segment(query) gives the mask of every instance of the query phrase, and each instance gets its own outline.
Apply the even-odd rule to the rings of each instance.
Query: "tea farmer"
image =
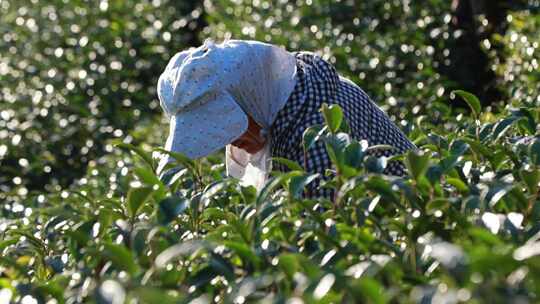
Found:
[[[302,143],[303,133],[307,127],[325,123],[320,110],[322,103],[338,104],[343,110],[352,137],[358,140],[366,139],[369,145],[391,145],[393,149],[373,152],[377,156],[390,156],[415,147],[384,112],[373,103],[362,89],[348,79],[339,75],[331,64],[312,52],[289,52],[277,46],[256,41],[228,40],[218,45],[208,40],[198,48],[183,51],[173,56],[158,81],[157,90],[161,106],[170,119],[170,132],[164,148],[169,151],[180,152],[193,159],[203,157],[225,147],[227,175],[240,178],[244,184],[251,184],[260,189],[266,180],[272,164],[269,157],[285,158],[304,165],[307,172],[324,174],[325,170],[331,167],[331,162],[323,143],[317,143],[304,154]],[[388,163],[384,173],[394,175],[404,175],[404,167],[401,162],[393,161]],[[307,191],[308,196],[331,196],[331,190],[318,189],[316,181]],[[161,169],[170,160],[166,156],[160,164]]]

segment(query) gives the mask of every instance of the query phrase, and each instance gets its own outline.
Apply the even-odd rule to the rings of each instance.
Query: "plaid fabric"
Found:
[[[302,136],[305,129],[314,125],[324,125],[324,119],[319,110],[323,103],[340,105],[344,112],[345,118],[351,129],[350,135],[357,140],[367,140],[369,145],[387,144],[395,148],[390,150],[375,150],[372,154],[378,157],[398,154],[415,147],[402,132],[376,104],[372,102],[365,92],[350,80],[340,76],[332,65],[314,53],[308,52],[294,52],[297,62],[297,82],[295,87],[283,109],[279,111],[271,129],[272,139],[272,156],[290,159],[305,167],[307,172],[324,174],[325,170],[332,167],[330,159],[322,142],[317,143],[307,151],[305,160],[302,145]],[[308,188],[306,193],[307,197],[325,197],[331,199],[333,195],[333,191],[329,189],[318,189],[318,182],[314,182]],[[389,162],[384,172],[385,174],[401,176],[405,174],[405,167],[400,161]],[[274,169],[281,171],[286,171],[285,167],[278,163],[274,163]]]

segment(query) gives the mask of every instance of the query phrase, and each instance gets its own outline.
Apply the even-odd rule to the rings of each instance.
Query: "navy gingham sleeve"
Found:
[[[303,166],[307,172],[324,174],[332,165],[323,142],[318,142],[304,154],[302,143],[302,137],[304,130],[312,126],[324,124],[324,119],[319,110],[323,103],[332,104],[338,104],[343,110],[345,117],[351,129],[351,136],[357,140],[367,140],[369,146],[378,145],[390,145],[392,149],[378,149],[370,151],[371,155],[389,157],[396,154],[400,154],[415,147],[404,134],[391,120],[368,96],[363,90],[351,81],[339,75],[333,66],[314,53],[308,52],[299,52],[295,53],[297,60],[297,83],[284,108],[280,110],[272,127],[272,156],[286,158],[294,161]],[[319,189],[319,182],[314,182],[306,190],[306,197],[325,197],[329,199],[333,199],[333,189]],[[398,161],[391,161],[386,168],[384,174],[401,176],[406,173],[404,165]],[[281,164],[275,164],[275,169],[283,171],[287,170]]]

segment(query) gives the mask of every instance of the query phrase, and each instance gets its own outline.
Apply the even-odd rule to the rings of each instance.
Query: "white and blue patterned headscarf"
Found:
[[[218,45],[208,39],[201,47],[177,53],[170,61],[158,82],[158,94],[162,108],[171,119],[169,136],[165,148],[170,151],[181,152],[191,158],[203,157],[226,146],[226,163],[228,175],[240,178],[244,183],[253,185],[260,189],[264,183],[270,170],[270,139],[261,151],[253,155],[229,144],[246,131],[248,120],[246,114],[252,117],[262,128],[263,133],[268,134],[278,112],[284,105],[295,86],[296,62],[294,55],[279,47],[262,42],[245,40],[228,40]],[[169,160],[165,157],[160,166],[162,168]]]

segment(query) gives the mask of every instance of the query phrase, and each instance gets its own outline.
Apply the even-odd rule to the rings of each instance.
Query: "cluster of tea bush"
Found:
[[[538,50],[540,47],[540,17],[529,11],[519,12],[508,17],[511,21],[509,30],[504,37],[497,37],[497,40],[502,41],[505,47],[503,56],[504,60],[495,66],[495,71],[499,74],[501,86],[506,90],[509,98],[517,102],[540,103],[540,53]]]
[[[536,0],[504,1],[508,14],[502,24],[490,24],[485,15],[472,15],[474,28],[470,34],[456,25],[457,17],[452,8],[459,2],[467,3],[471,6],[500,6],[501,1],[435,0],[410,1],[295,1],[220,0],[204,1],[204,9],[207,13],[208,26],[202,33],[219,39],[228,38],[254,39],[280,44],[291,50],[307,50],[316,52],[335,65],[338,71],[358,84],[397,122],[405,129],[410,128],[410,122],[420,114],[431,114],[425,117],[433,123],[444,123],[445,116],[451,113],[449,102],[452,89],[473,89],[482,76],[491,72],[497,76],[476,93],[486,95],[495,90],[500,96],[492,100],[480,100],[485,106],[500,107],[511,101],[533,104],[540,102],[539,86],[540,42],[540,3]],[[490,60],[485,68],[474,62],[480,59],[468,48],[477,42]],[[487,71],[475,70],[467,66],[473,66]],[[494,26],[508,29],[495,31]],[[482,37],[480,42],[473,40]]]
[[[57,191],[70,184],[84,172],[88,164],[111,150],[105,143],[110,138],[127,137],[134,127],[146,120],[155,120],[159,112],[155,88],[158,75],[175,52],[198,45],[206,38],[256,39],[282,45],[292,51],[307,50],[321,53],[342,73],[361,85],[377,102],[405,127],[419,113],[432,113],[428,118],[437,123],[448,110],[449,91],[466,87],[447,78],[448,70],[459,69],[468,58],[456,51],[457,40],[464,32],[455,28],[452,1],[435,0],[413,1],[300,1],[225,0],[187,1],[153,0],[130,1],[2,0],[0,4],[0,79],[2,83],[0,90],[0,189],[4,192],[15,192],[22,196],[33,190]],[[508,20],[509,29],[504,36],[487,37],[482,43],[488,53],[493,52],[492,68],[499,78],[491,84],[510,98],[538,100],[538,0],[507,0],[509,8],[519,3],[519,11],[509,11]],[[452,72],[465,83],[478,77],[475,73]],[[476,23],[479,33],[486,32],[489,25],[481,17]],[[6,197],[0,191],[0,200]]]
[[[171,51],[185,48],[198,43],[197,30],[204,25],[202,10],[197,2],[183,1],[76,1],[2,0],[0,4],[0,129],[0,188],[2,192],[16,188],[21,189],[21,195],[35,189],[55,191],[69,184],[83,173],[88,163],[112,149],[104,143],[108,138],[125,138],[133,127],[145,120],[152,119],[160,113],[155,88],[160,73],[171,56]]]
[[[540,121],[540,108],[531,106],[508,107],[497,114],[482,111],[478,99],[464,91],[454,92],[468,101],[472,114],[446,118],[445,126],[431,125],[424,115],[415,120],[409,134],[420,149],[398,157],[407,165],[409,177],[394,177],[381,174],[388,160],[367,155],[368,145],[348,137],[341,110],[337,106],[323,107],[326,126],[315,126],[304,133],[304,145],[307,150],[314,141],[323,141],[332,157],[333,177],[322,185],[337,190],[334,199],[303,199],[303,188],[321,176],[305,173],[300,165],[281,160],[292,170],[285,173],[276,172],[260,193],[225,176],[222,159],[216,155],[196,162],[172,152],[177,162],[160,176],[156,171],[157,157],[165,152],[157,148],[150,152],[143,148],[120,142],[111,142],[116,147],[101,166],[95,163],[77,184],[59,193],[40,194],[4,210],[1,225],[0,296],[21,303],[71,303],[86,302],[109,303],[209,303],[213,301],[231,303],[261,302],[272,303],[459,303],[530,303],[538,301],[540,282],[540,139],[537,126]]]
[[[204,30],[214,37],[220,38],[235,37],[278,43],[291,50],[308,50],[317,52],[334,65],[343,74],[358,83],[386,109],[391,111],[399,119],[409,120],[421,111],[436,108],[442,98],[447,96],[445,89],[451,85],[450,81],[440,75],[440,68],[451,65],[449,48],[454,34],[450,25],[452,18],[450,1],[429,0],[416,3],[409,1],[281,1],[277,2],[242,0],[218,0],[205,2],[205,9],[208,13],[209,27]]]

